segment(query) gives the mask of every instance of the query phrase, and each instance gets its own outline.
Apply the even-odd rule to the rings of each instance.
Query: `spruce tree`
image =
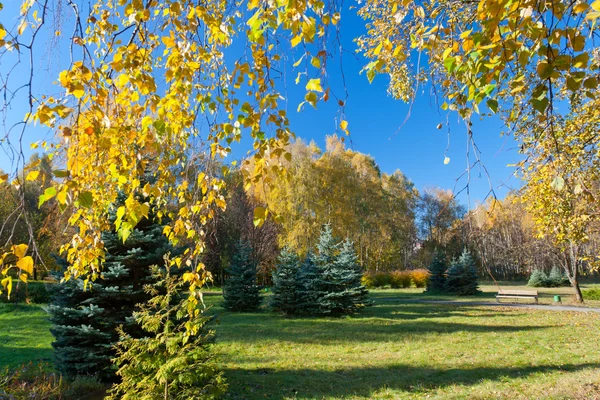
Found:
[[[53,343],[56,368],[63,374],[69,376],[96,374],[100,380],[114,380],[114,368],[110,359],[116,355],[112,347],[118,340],[117,326],[122,326],[124,331],[133,336],[141,336],[143,333],[131,317],[136,305],[150,299],[143,289],[143,285],[150,282],[150,265],[163,265],[163,256],[172,250],[167,238],[162,234],[162,226],[150,219],[144,219],[135,227],[124,244],[115,231],[103,233],[106,254],[101,277],[92,283],[84,291],[84,283],[81,279],[71,278],[68,282],[49,286],[52,293],[52,300],[47,309],[53,326],[50,331],[56,339]]]
[[[437,251],[428,269],[430,275],[427,283],[427,287],[426,291],[432,293],[443,293],[446,289],[446,274],[448,268],[446,264],[445,255],[441,251]]]
[[[367,292],[361,281],[362,274],[358,265],[356,256],[352,247],[352,243],[347,241],[342,245],[336,242],[330,225],[325,225],[321,232],[317,248],[318,252],[315,258],[315,263],[318,274],[314,287],[314,296],[316,303],[316,310],[318,314],[327,315],[340,315],[350,313],[365,305]]]
[[[256,283],[257,277],[256,265],[251,258],[251,248],[246,242],[240,241],[236,247],[236,252],[232,258],[232,262],[227,271],[228,275],[223,288],[224,307],[231,311],[254,311],[260,306],[261,300],[259,289]]]
[[[448,271],[446,283],[446,291],[453,294],[461,296],[466,295],[474,295],[479,293],[477,274],[475,266],[475,262],[469,251],[465,249],[459,259],[454,261]]]
[[[298,256],[292,251],[286,247],[281,252],[277,262],[276,269],[273,273],[273,282],[271,302],[271,308],[276,311],[280,311],[286,314],[296,314],[299,300],[299,282],[298,277],[300,268],[299,264],[300,262]]]
[[[179,277],[171,275],[166,268],[152,267],[153,275],[157,283],[146,286],[146,291],[152,298],[133,314],[135,320],[145,331],[150,333],[149,337],[135,338],[119,328],[120,341],[117,345],[118,356],[115,361],[119,369],[117,373],[122,380],[111,389],[108,400],[167,399],[211,399],[218,398],[224,393],[226,386],[221,372],[219,372],[210,347],[214,340],[213,332],[206,328],[209,318],[202,314],[189,314],[188,309],[187,290],[183,289],[184,283]],[[197,330],[190,332],[186,326],[194,326]]]
[[[340,314],[352,313],[369,304],[368,298],[368,291],[362,283],[362,278],[363,272],[361,267],[358,262],[358,257],[354,249],[353,243],[347,238],[342,244],[339,254],[335,262],[336,269],[339,271],[341,285],[339,294],[334,297],[338,303],[338,308]]]
[[[314,261],[314,255],[309,252],[301,266],[298,275],[297,303],[296,310],[297,314],[306,315],[311,315],[316,314],[318,309],[317,304],[316,289],[319,279],[319,272]]]
[[[536,270],[533,270],[528,281],[528,286],[535,287],[546,287],[550,286],[549,282],[549,278],[547,274],[542,270],[534,269]]]
[[[553,266],[550,273],[548,277],[548,281],[551,286],[555,287],[559,287],[564,285],[568,285],[569,283],[568,279],[563,271],[556,266]]]

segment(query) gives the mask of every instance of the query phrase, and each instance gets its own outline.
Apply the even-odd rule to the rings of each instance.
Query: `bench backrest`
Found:
[[[538,296],[538,291],[518,290],[499,290],[498,294],[501,295],[514,295],[533,296]]]

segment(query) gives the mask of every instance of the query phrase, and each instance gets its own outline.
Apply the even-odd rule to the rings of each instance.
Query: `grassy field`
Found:
[[[220,314],[217,345],[230,386],[229,399],[393,399],[416,398],[463,399],[513,398],[600,399],[600,350],[597,337],[600,326],[600,315],[568,312],[553,312],[519,309],[422,304],[402,304],[400,299],[396,302],[379,302],[355,316],[338,319],[288,318],[264,312],[241,314],[223,312],[217,305],[212,309]],[[383,295],[413,296],[410,291],[376,291],[373,298]],[[209,296],[211,303],[219,304],[221,296]]]
[[[30,361],[52,361],[52,349],[51,344],[53,338],[49,330],[51,325],[47,320],[47,315],[40,305],[12,304],[0,303],[0,369],[7,367],[11,368]]]
[[[217,350],[230,387],[228,399],[384,399],[427,398],[452,399],[517,398],[600,399],[600,347],[598,343],[600,315],[590,313],[558,312],[490,307],[402,303],[403,298],[431,298],[414,289],[403,290],[379,290],[371,293],[375,304],[354,316],[342,318],[288,318],[265,311],[243,314],[225,312],[220,306],[222,296],[214,292],[206,296],[212,312],[217,313]],[[38,306],[0,305],[0,365],[15,366],[23,362],[51,359],[51,336],[43,310]],[[490,297],[485,285],[480,300]]]

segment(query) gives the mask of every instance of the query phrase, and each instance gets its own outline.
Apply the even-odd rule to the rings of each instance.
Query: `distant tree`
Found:
[[[568,277],[565,274],[561,269],[554,265],[548,277],[548,279],[552,286],[557,287],[563,286],[564,285],[568,285],[569,283]]]
[[[448,271],[446,283],[446,291],[452,294],[461,296],[466,295],[473,295],[479,293],[477,274],[475,262],[469,251],[465,249],[459,259],[454,261]]]
[[[461,219],[464,215],[466,210],[455,198],[451,191],[436,188],[425,190],[422,194],[419,200],[417,208],[418,223],[421,235],[423,239],[429,242],[444,246],[448,239],[447,234],[455,221]]]
[[[528,286],[535,287],[545,287],[549,286],[549,280],[547,274],[542,270],[534,269],[536,270],[533,270],[528,281]]]
[[[187,301],[184,296],[184,284],[182,280],[171,274],[164,268],[152,267],[153,277],[156,283],[146,286],[146,293],[153,298],[133,314],[136,323],[145,331],[150,333],[150,337],[135,338],[130,335],[123,329],[119,327],[120,340],[117,345],[117,355],[115,362],[118,368],[117,374],[122,380],[111,389],[109,399],[115,400],[158,399],[217,399],[224,393],[226,386],[221,372],[219,372],[210,346],[214,339],[213,332],[206,328],[209,318],[202,314],[189,313]],[[192,331],[186,330],[186,326],[194,326]]]
[[[234,170],[224,178],[226,182],[226,196],[227,206],[225,210],[219,211],[213,222],[208,228],[206,250],[203,257],[204,263],[215,278],[216,283],[220,285],[224,283],[224,270],[231,262],[237,246],[240,240],[246,241],[252,249],[251,257],[256,262],[258,279],[264,284],[270,284],[270,278],[279,252],[278,239],[279,226],[269,217],[262,225],[256,226],[253,222],[255,208],[263,205],[256,200],[252,193],[248,193],[244,188],[243,176],[241,170]]]
[[[427,287],[426,291],[433,293],[440,293],[446,291],[446,285],[447,273],[448,267],[447,267],[445,255],[441,251],[437,251],[428,269],[430,275],[427,283]]]
[[[256,282],[257,278],[256,273],[256,265],[251,256],[251,248],[246,242],[240,241],[238,244],[230,266],[227,270],[228,276],[223,287],[224,307],[231,311],[252,311],[257,309],[260,305],[261,299],[258,286]]]
[[[273,273],[273,282],[271,304],[272,309],[283,312],[287,314],[293,314],[297,313],[299,298],[299,283],[300,262],[298,257],[293,251],[286,247],[282,250],[277,262],[276,269]]]

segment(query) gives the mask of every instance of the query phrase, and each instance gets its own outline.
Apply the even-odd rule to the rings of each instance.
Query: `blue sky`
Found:
[[[519,186],[518,178],[511,177],[513,169],[506,166],[519,160],[515,142],[510,137],[501,137],[502,126],[498,118],[488,118],[480,122],[474,116],[473,137],[481,152],[481,161],[488,171],[490,180],[481,168],[472,168],[469,182],[464,175],[467,165],[467,135],[465,127],[454,113],[448,114],[437,107],[427,88],[420,90],[411,111],[411,116],[398,132],[409,111],[409,105],[387,96],[387,77],[378,75],[371,85],[359,71],[367,62],[354,54],[356,47],[352,39],[363,32],[364,24],[355,14],[354,10],[345,9],[342,16],[343,71],[346,79],[346,88],[349,94],[345,110],[345,118],[349,123],[350,135],[347,139],[347,145],[354,150],[369,154],[374,157],[383,172],[391,173],[398,169],[414,182],[417,189],[422,190],[428,187],[439,187],[455,191],[460,202],[471,207],[486,197],[492,188],[498,197],[504,197],[508,190]],[[306,141],[315,140],[319,147],[324,148],[325,136],[335,133],[339,122],[336,116],[339,108],[334,100],[318,104],[317,111],[307,104],[299,114],[296,109],[304,94],[305,78],[297,86],[294,82],[297,72],[291,65],[303,54],[303,47],[299,46],[287,54],[285,71],[287,76],[284,93],[292,130]],[[57,75],[60,60],[55,53],[41,55],[36,70],[36,79],[39,85],[47,88]],[[343,89],[338,59],[328,61],[335,64],[329,68],[327,79],[334,91],[341,93]],[[27,144],[48,137],[49,133],[44,128],[29,129],[23,141]],[[10,2],[0,14],[0,21],[9,28],[14,23],[15,5]],[[229,161],[244,156],[249,144],[246,140],[236,145]],[[11,170],[9,161],[4,152],[0,152],[0,169]],[[18,106],[10,111],[10,118],[20,118],[27,108]],[[317,77],[316,69],[309,67],[309,78]],[[470,164],[476,160],[471,149]],[[445,123],[441,131],[436,128],[439,123]],[[443,161],[446,156],[451,159],[446,166]],[[6,66],[0,66],[0,72],[4,73]],[[67,54],[63,52],[59,57],[66,58]],[[449,120],[450,134],[446,124]],[[64,27],[69,25],[67,20]]]

